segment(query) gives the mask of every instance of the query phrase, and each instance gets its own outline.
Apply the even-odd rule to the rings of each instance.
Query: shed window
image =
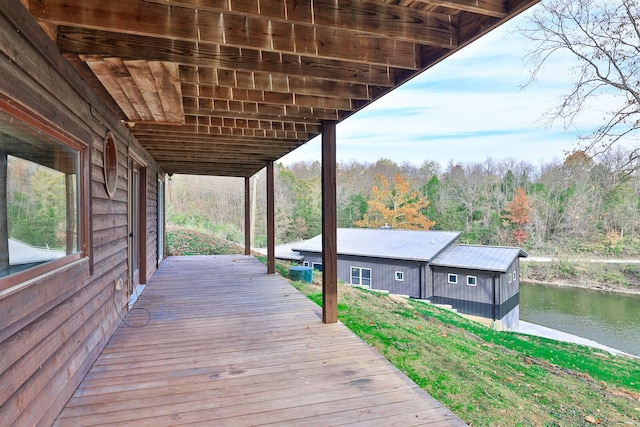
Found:
[[[309,261],[303,261],[303,266],[308,267],[310,266]]]
[[[404,272],[400,271],[395,271],[395,280],[398,281],[404,281]]]
[[[312,269],[315,270],[319,271],[323,271],[323,267],[322,263],[320,263],[312,262]]]
[[[514,274],[510,273],[509,272],[508,279],[509,284],[512,283],[513,279],[513,275]]]
[[[477,286],[477,277],[475,276],[467,276],[467,285],[470,286]]]
[[[458,278],[457,274],[450,274],[452,273],[448,274],[448,283],[453,284],[457,284],[458,282]]]
[[[517,272],[514,270],[512,274],[513,274],[513,281],[516,281],[517,279]]]
[[[371,286],[371,268],[351,267],[351,285],[359,285],[367,287]]]
[[[82,191],[81,162],[85,161],[84,146],[65,137],[34,118],[25,117],[26,123],[17,119],[0,109],[0,209],[0,266],[0,289],[5,289],[32,278],[79,258],[83,245],[81,240],[83,211],[81,200]]]

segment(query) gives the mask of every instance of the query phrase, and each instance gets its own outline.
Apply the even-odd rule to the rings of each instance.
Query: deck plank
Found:
[[[55,422],[56,426],[118,425],[155,427],[181,425],[223,426],[282,425],[327,426],[334,425],[383,426],[394,425],[463,426],[461,421],[341,324],[324,325],[321,321],[321,309],[277,275],[266,275],[265,266],[249,256],[197,256],[193,257],[171,257],[164,261],[124,321],[133,327],[122,324]]]

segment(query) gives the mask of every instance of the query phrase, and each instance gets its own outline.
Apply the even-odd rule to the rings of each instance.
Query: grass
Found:
[[[244,248],[236,244],[211,234],[201,232],[188,228],[172,225],[167,225],[166,235],[167,245],[167,254],[171,256],[178,255],[210,255],[233,254],[244,254]]]
[[[389,297],[382,294],[339,285],[339,320],[388,359],[414,381],[465,421],[474,426],[541,426],[640,425],[640,360],[614,356],[587,347],[519,334],[494,331],[442,309],[418,302]],[[294,286],[321,306],[322,296],[318,276],[312,284],[293,282]],[[287,266],[280,266],[277,271],[286,275]]]

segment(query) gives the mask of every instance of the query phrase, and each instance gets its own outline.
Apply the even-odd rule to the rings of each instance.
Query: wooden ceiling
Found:
[[[533,0],[140,0],[115,1],[95,0],[23,0],[66,57],[123,120],[129,123],[131,131],[167,173],[249,176],[319,134],[324,120],[341,121],[391,90],[537,2]]]

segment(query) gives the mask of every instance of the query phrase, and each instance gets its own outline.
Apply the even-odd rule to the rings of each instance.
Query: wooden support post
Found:
[[[322,245],[323,291],[323,323],[337,323],[337,225],[336,202],[336,122],[328,121],[323,123],[322,136]]]
[[[244,251],[245,255],[250,255],[251,251],[251,214],[250,191],[250,178],[245,176],[244,181],[244,221],[245,243],[245,247]]]
[[[8,230],[8,188],[7,179],[8,157],[6,153],[0,153],[0,273],[8,272],[10,266],[9,263]],[[4,274],[0,274],[1,277]]]
[[[275,274],[275,201],[274,172],[274,164],[271,160],[266,166],[267,184],[267,252],[267,274]]]

